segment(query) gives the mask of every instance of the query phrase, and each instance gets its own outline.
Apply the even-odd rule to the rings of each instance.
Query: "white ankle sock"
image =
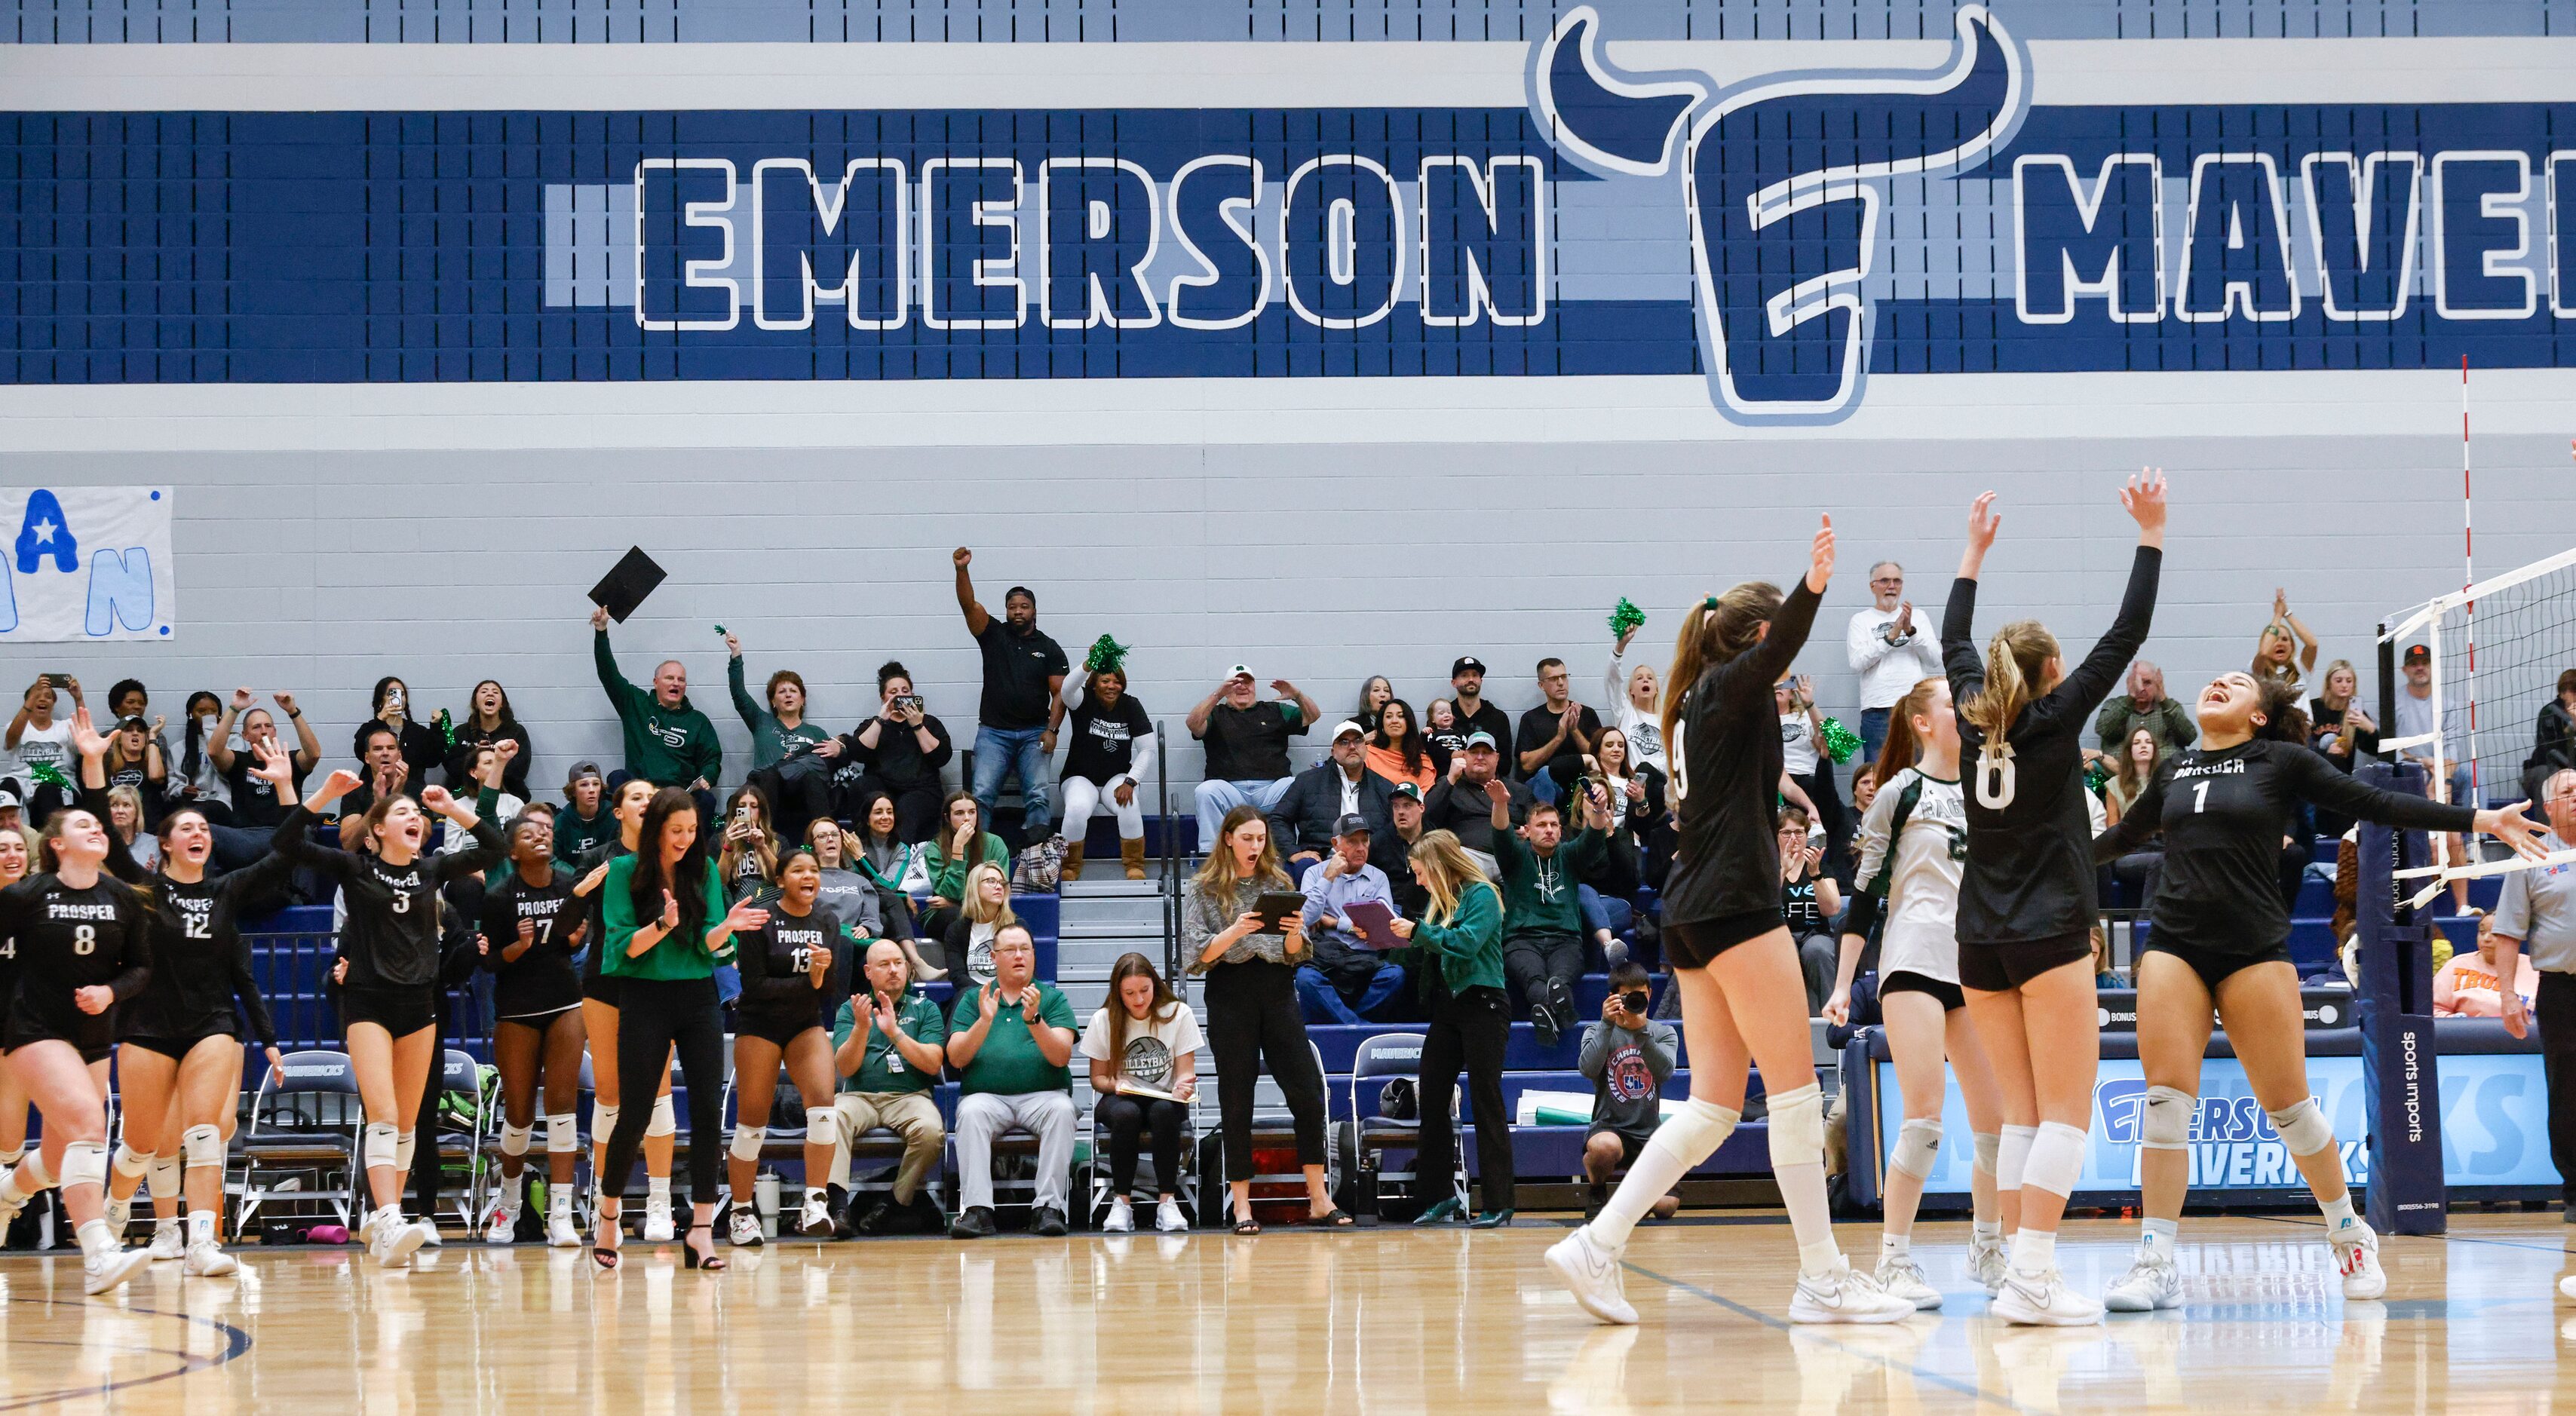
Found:
[[[2349,1191],[2337,1201],[2320,1203],[2320,1208],[2330,1235],[2358,1222]]]
[[[670,1203],[671,1187],[671,1179],[667,1176],[648,1176],[648,1203],[666,1205]]]
[[[2054,1266],[2055,1233],[2026,1227],[2017,1232],[2014,1238],[2011,1266],[2015,1272],[2034,1275],[2044,1273]]]
[[[1890,1233],[1882,1233],[1881,1261],[1910,1258],[1910,1235]]]
[[[1972,1222],[1972,1238],[1979,1242],[1999,1242],[2002,1238],[2002,1229],[1999,1221],[1976,1220]]]
[[[1820,1161],[1811,1164],[1775,1165],[1774,1175],[1797,1240],[1802,1271],[1809,1276],[1824,1276],[1842,1264],[1842,1254],[1833,1234],[1823,1166]]]
[[[2178,1239],[2178,1220],[2147,1218],[2142,1221],[2142,1243],[2168,1262],[2174,1258]]]
[[[200,1243],[211,1244],[215,1242],[216,1216],[212,1210],[195,1210],[187,1216],[188,1239],[192,1246]]]
[[[106,1253],[113,1253],[120,1247],[104,1218],[97,1218],[79,1225],[77,1229],[77,1239],[86,1259],[94,1259]]]

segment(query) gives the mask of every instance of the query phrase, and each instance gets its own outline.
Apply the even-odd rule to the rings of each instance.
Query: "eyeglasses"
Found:
[[[1903,585],[1903,577],[1880,577],[1874,578],[1869,582],[1873,585]]]

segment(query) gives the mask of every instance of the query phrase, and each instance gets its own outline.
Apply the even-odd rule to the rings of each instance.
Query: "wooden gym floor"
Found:
[[[1964,1225],[1924,1224],[1917,1235],[1946,1310],[1892,1328],[1789,1329],[1782,1321],[1794,1251],[1776,1218],[1725,1216],[1643,1227],[1628,1254],[1639,1328],[1596,1327],[1555,1287],[1539,1258],[1562,1224],[1527,1218],[1509,1232],[1194,1235],[771,1245],[718,1277],[681,1271],[676,1250],[631,1244],[621,1273],[596,1277],[582,1252],[450,1243],[415,1273],[379,1273],[347,1250],[246,1251],[239,1279],[187,1280],[163,1264],[108,1302],[83,1300],[74,1257],[0,1259],[0,1411],[221,1412],[594,1412],[609,1416],[772,1411],[895,1413],[1479,1411],[1515,1415],[1729,1409],[1786,1412],[2272,1411],[2538,1413],[2576,1409],[2576,1306],[2558,1302],[2553,1283],[2569,1267],[2557,1214],[2464,1215],[2446,1239],[2390,1239],[2386,1301],[2343,1303],[2315,1223],[2242,1218],[2187,1220],[2182,1254],[2192,1307],[2081,1330],[2002,1329],[1963,1272]],[[2106,1221],[2071,1224],[2060,1252],[2074,1282],[2093,1293],[2128,1260],[2132,1229]],[[1846,1247],[1873,1254],[1875,1228],[1844,1226]]]

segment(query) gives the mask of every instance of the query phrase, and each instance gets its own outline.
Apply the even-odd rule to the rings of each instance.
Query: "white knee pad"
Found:
[[[652,1106],[650,1118],[644,1134],[650,1138],[676,1135],[676,1113],[672,1096],[663,1095],[656,1098]]]
[[[533,1127],[512,1126],[505,1122],[501,1128],[499,1146],[501,1153],[505,1156],[513,1158],[523,1157],[528,1151],[533,1134]]]
[[[414,1130],[399,1133],[396,1144],[393,1163],[396,1171],[408,1174],[412,1168],[416,1151],[418,1131]]]
[[[1813,1083],[1795,1090],[1768,1096],[1768,1135],[1770,1156],[1774,1166],[1821,1163],[1824,1152],[1823,1108],[1820,1087]]]
[[[20,1192],[30,1196],[56,1186],[60,1180],[47,1169],[38,1150],[28,1147],[13,1170],[13,1183]]]
[[[361,1146],[362,1161],[365,1168],[395,1167],[397,1158],[398,1134],[393,1124],[382,1122],[369,1122],[363,1128]]]
[[[1679,1111],[1663,1121],[1651,1135],[1647,1145],[1664,1149],[1681,1160],[1685,1171],[1705,1160],[1726,1140],[1740,1122],[1740,1112],[1692,1097]]]
[[[28,1152],[28,1148],[22,1145],[17,1147],[0,1150],[0,1168],[13,1168],[21,1162]]]
[[[2335,1135],[2313,1098],[2307,1098],[2285,1110],[2266,1112],[2293,1156],[2307,1156],[2335,1146]]]
[[[220,1168],[224,1161],[225,1144],[219,1127],[208,1123],[187,1127],[182,1136],[182,1153],[185,1165],[190,1168]]]
[[[1943,1129],[1941,1121],[1935,1118],[1909,1118],[1903,1122],[1890,1158],[1890,1166],[1919,1180],[1928,1179],[1937,1160]]]
[[[2024,1183],[2061,1196],[2071,1195],[2079,1183],[2086,1152],[2086,1133],[2083,1129],[2057,1122],[2043,1122],[2037,1129],[2025,1167]]]
[[[183,1166],[179,1155],[162,1155],[157,1153],[150,1158],[148,1184],[154,1199],[181,1197],[183,1190]],[[185,1132],[181,1145],[185,1146]]]
[[[150,1156],[133,1151],[121,1138],[113,1152],[113,1168],[117,1176],[127,1179],[140,1180],[148,1174],[150,1169]]]
[[[2037,1131],[2037,1126],[2022,1126],[2007,1124],[2000,1128],[1994,1172],[1998,1189],[2007,1191],[2018,1190],[2024,1185],[2028,1159]]]
[[[2196,1111],[2197,1097],[2192,1093],[2176,1088],[2158,1085],[2148,1088],[2140,1141],[2144,1148],[2163,1150],[2183,1150],[2188,1148],[2190,1128]]]
[[[616,1128],[622,1109],[618,1106],[602,1104],[595,1101],[592,1116],[592,1133],[595,1143],[605,1145]]]
[[[546,1150],[549,1155],[576,1153],[580,1147],[577,1117],[573,1112],[546,1116]]]
[[[840,1120],[838,1111],[832,1106],[808,1107],[806,1111],[806,1143],[813,1145],[833,1144],[838,1140]]]
[[[105,1184],[109,1166],[107,1145],[101,1141],[74,1141],[65,1146],[60,1184],[67,1189],[84,1185],[101,1186]]]
[[[1974,1133],[1974,1171],[1991,1178],[1996,1176],[2000,1143],[2000,1133]]]
[[[765,1127],[736,1125],[731,1142],[730,1152],[734,1159],[746,1162],[756,1162],[760,1157],[766,1140],[767,1132]]]

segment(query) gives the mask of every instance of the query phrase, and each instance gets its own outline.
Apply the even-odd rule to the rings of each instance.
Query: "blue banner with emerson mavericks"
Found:
[[[1526,107],[811,111],[11,114],[0,194],[14,227],[0,379],[38,383],[1663,375],[1706,377],[1713,405],[1740,422],[1832,422],[1861,405],[1872,373],[2214,371],[2562,366],[2576,295],[2576,138],[2576,103],[2033,106],[2027,48],[1980,9],[1961,10],[1947,63],[1919,71],[1848,69],[1768,75],[1731,86],[1689,71],[1625,72],[1604,56],[1605,20],[1578,7],[1528,51]]]

